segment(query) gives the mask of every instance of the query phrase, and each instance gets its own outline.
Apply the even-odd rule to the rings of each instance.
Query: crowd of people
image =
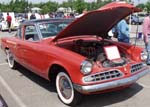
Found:
[[[56,13],[49,13],[48,16],[50,18],[75,18],[75,14],[73,13],[64,14],[63,12],[58,12]],[[30,16],[30,18],[26,18],[32,20],[33,19],[37,19],[35,13],[32,13]],[[42,14],[41,16],[43,16]]]

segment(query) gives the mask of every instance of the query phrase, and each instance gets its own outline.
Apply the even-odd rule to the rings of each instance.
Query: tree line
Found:
[[[88,11],[97,9],[104,5],[113,1],[115,0],[95,0],[92,2],[86,2],[86,0],[71,0],[65,1],[60,4],[57,2],[49,0],[48,2],[34,3],[29,2],[26,0],[11,0],[10,2],[6,4],[4,3],[0,3],[0,11],[5,12],[13,12],[11,11],[18,13],[22,13],[30,11],[31,8],[34,7],[38,7],[42,9],[41,12],[43,14],[52,12],[56,12],[56,10],[60,7],[67,7],[65,8],[69,7],[73,9],[74,10],[76,10],[76,12],[81,13],[82,13],[82,11],[86,9],[87,11],[88,9]],[[145,4],[140,4],[136,6],[147,11],[150,11],[150,2],[149,2]]]

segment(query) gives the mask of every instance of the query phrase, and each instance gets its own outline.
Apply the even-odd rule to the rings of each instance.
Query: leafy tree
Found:
[[[145,9],[145,5],[143,4],[139,4],[135,7],[137,7],[143,10]]]
[[[86,9],[86,10],[90,11],[88,10],[94,10],[99,8],[104,5],[113,1],[115,0],[95,0],[92,2],[86,2],[86,0],[69,0],[64,2],[60,4],[59,4],[56,2],[50,0],[47,2],[38,3],[36,4],[30,3],[29,4],[27,0],[11,0],[8,4],[2,3],[0,5],[0,10],[4,12],[12,11],[17,12],[28,12],[26,11],[30,9],[28,8],[37,7],[38,7],[42,9],[41,13],[45,14],[46,13],[52,12],[56,12],[57,8],[60,7],[70,7],[75,10],[77,11],[75,12],[82,13],[82,11]],[[147,11],[150,11],[150,2],[145,3],[147,4],[139,4],[137,7],[144,9]],[[126,1],[131,2],[131,0],[123,0]]]
[[[74,8],[74,2],[76,1],[72,0],[67,0],[69,1],[64,1],[63,3],[58,6],[61,7],[65,7],[65,8],[69,7]]]
[[[45,3],[36,4],[36,7],[40,7],[42,9],[41,12],[43,14],[45,14],[51,12],[55,12],[56,11],[58,7],[58,3],[56,2],[49,1]],[[34,6],[35,6],[35,5],[34,4]]]
[[[49,9],[49,12],[55,12],[56,11],[58,7],[58,3],[57,2],[53,2],[49,1],[47,5],[48,5]]]
[[[46,5],[42,6],[42,8],[41,13],[44,14],[50,11],[49,7]]]
[[[87,10],[89,11],[94,9],[95,7],[96,2],[92,2],[90,3],[86,3]]]
[[[150,12],[150,2],[148,2],[145,4],[145,8],[147,12]]]
[[[74,6],[75,9],[78,13],[82,13],[84,9],[85,10],[87,8],[85,3],[84,0],[77,0],[73,3],[75,3]]]

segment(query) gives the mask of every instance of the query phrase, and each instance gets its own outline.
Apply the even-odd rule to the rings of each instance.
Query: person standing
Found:
[[[35,19],[36,19],[35,13],[32,13],[30,17],[30,20]]]
[[[10,13],[7,13],[7,17],[6,20],[8,25],[9,33],[11,33],[11,27],[12,17],[8,14]]]
[[[118,33],[118,37],[117,37],[119,42],[130,43],[129,34],[129,27],[128,23],[129,21],[129,17],[125,17],[127,18],[123,19],[118,23],[116,28]]]
[[[143,33],[144,39],[146,51],[148,52],[148,56],[147,61],[146,61],[149,66],[150,64],[150,14],[149,14],[144,18],[142,31]]]

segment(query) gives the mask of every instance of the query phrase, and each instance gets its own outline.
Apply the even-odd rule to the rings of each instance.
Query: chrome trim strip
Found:
[[[115,79],[123,77],[125,75],[118,69],[113,69],[111,70],[107,70],[93,74],[86,76],[82,78],[83,83],[95,83],[102,81],[101,82],[113,79]],[[120,73],[120,77],[112,78],[98,81],[92,81],[86,82],[85,79],[86,78],[91,77],[96,75],[100,75],[100,74],[108,72],[115,71],[115,70],[119,72]]]
[[[85,93],[96,92],[105,90],[113,88],[116,88],[122,86],[129,85],[137,81],[137,80],[150,72],[150,69],[148,68],[144,70],[137,74],[133,75],[133,76],[121,79],[109,82],[103,83],[92,85],[83,86],[76,84],[74,84],[74,88],[79,92],[81,93]]]
[[[136,64],[132,64],[130,67],[130,72],[133,74],[144,68],[143,63],[138,63]]]

